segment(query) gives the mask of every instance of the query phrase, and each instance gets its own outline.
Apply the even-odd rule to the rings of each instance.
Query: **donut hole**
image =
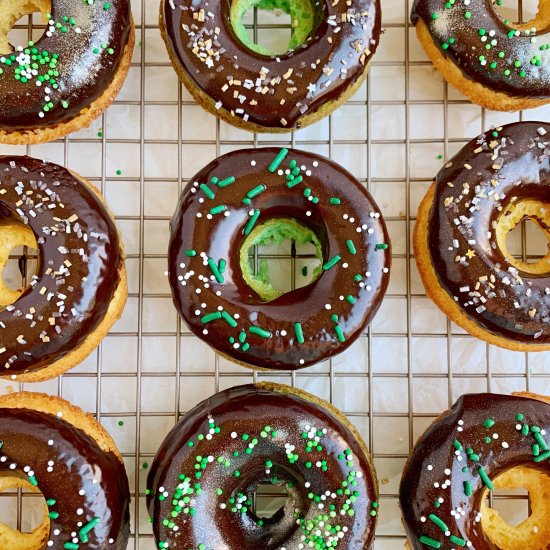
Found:
[[[42,493],[25,479],[14,476],[2,475],[0,479],[0,548],[16,548],[22,550],[33,550],[46,547],[50,529],[50,522],[48,516],[48,508],[45,498]]]
[[[287,501],[289,494],[285,486],[277,485],[270,483],[260,483],[252,495],[252,506],[251,510],[256,517],[264,519],[271,519],[283,510]]]
[[[493,479],[494,491],[490,500],[486,491],[481,506],[481,521],[484,534],[494,545],[502,550],[516,550],[520,548],[527,550],[544,548],[550,538],[550,525],[548,525],[550,494],[550,477],[547,473],[528,467],[521,466],[506,471]]]
[[[537,275],[545,275],[550,274],[550,205],[537,200],[528,200],[508,205],[497,221],[496,230],[497,243],[506,260],[514,267],[522,272]]]
[[[313,0],[232,0],[230,12],[231,25],[237,37],[246,47],[255,52],[270,57],[281,55],[294,50],[309,41],[314,35],[324,17],[324,2]]]
[[[493,5],[496,12],[505,23],[512,28],[521,29],[529,29],[536,26],[538,33],[546,29],[550,28],[550,10],[545,7],[543,3],[539,4],[538,0],[524,0],[520,2],[517,0],[497,0]]]
[[[29,286],[33,278],[38,273],[39,260],[35,235],[29,227],[13,217],[9,216],[4,217],[0,215],[0,310],[16,302]]]
[[[240,262],[243,277],[248,286],[252,288],[264,302],[270,302],[293,290],[307,286],[317,280],[321,273],[323,257],[322,246],[318,237],[309,227],[293,219],[275,218],[255,227],[242,244],[240,252]]]
[[[51,11],[51,0],[28,0],[25,2],[14,2],[12,7],[3,7],[0,13],[0,54],[9,54],[13,52],[18,45],[27,45],[30,40],[36,43],[44,34],[46,30],[47,16]]]

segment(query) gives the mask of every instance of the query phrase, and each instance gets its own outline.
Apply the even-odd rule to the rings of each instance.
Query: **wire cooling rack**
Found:
[[[375,550],[401,549],[405,540],[398,507],[398,485],[402,467],[416,438],[440,412],[464,392],[528,390],[550,394],[550,354],[512,353],[474,340],[453,324],[425,297],[411,250],[411,236],[418,204],[442,163],[466,142],[489,127],[523,119],[550,120],[548,107],[517,114],[493,113],[471,104],[444,83],[425,56],[409,23],[409,0],[383,0],[384,33],[366,84],[348,103],[326,119],[293,135],[257,136],[230,127],[201,110],[179,84],[169,61],[157,27],[158,0],[133,0],[138,42],[128,80],[113,106],[89,128],[52,144],[28,147],[0,147],[1,152],[28,154],[63,164],[87,177],[103,191],[115,215],[126,246],[130,293],[125,313],[102,344],[84,363],[58,379],[38,384],[0,383],[2,391],[24,389],[58,394],[96,415],[114,437],[124,457],[133,495],[131,549],[150,550],[155,548],[144,500],[146,474],[160,442],[182,413],[216,391],[262,378],[294,385],[331,401],[355,423],[373,453],[380,481],[381,503]],[[385,216],[393,243],[393,270],[388,295],[371,327],[347,352],[325,363],[293,373],[255,373],[224,360],[193,336],[175,315],[165,274],[169,220],[180,190],[201,167],[217,156],[236,148],[269,145],[289,145],[329,156],[355,174],[374,195]],[[0,519],[24,531],[36,520],[28,498],[8,494],[0,504]],[[254,38],[266,44],[281,40],[286,26],[279,17],[253,13],[250,22]],[[526,258],[537,255],[541,242],[529,228],[516,235],[516,252]],[[494,504],[505,512],[508,503],[519,516],[517,501],[507,495]],[[290,254],[294,285],[300,275]],[[24,20],[18,32],[33,34]]]

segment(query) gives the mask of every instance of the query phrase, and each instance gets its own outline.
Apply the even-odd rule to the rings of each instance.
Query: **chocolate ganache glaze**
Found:
[[[50,127],[66,122],[75,117],[101,95],[112,81],[122,59],[132,28],[130,0],[117,0],[112,2],[73,0],[52,0],[50,17],[45,34],[35,43],[31,42],[23,47],[17,47],[14,52],[4,51],[0,57],[0,129],[11,132]]]
[[[412,11],[412,22],[416,24],[421,20],[427,27],[435,44],[444,56],[450,60],[462,71],[463,75],[495,92],[500,92],[517,97],[550,98],[550,29],[537,29],[532,26],[528,29],[520,30],[510,25],[501,18],[494,8],[493,0],[473,0],[469,2],[450,0],[415,0]]]
[[[75,548],[82,550],[125,550],[129,535],[129,487],[124,467],[115,455],[102,450],[94,439],[64,420],[53,415],[28,409],[0,408],[0,471],[6,476],[22,478],[40,490],[48,504],[50,523],[49,547],[53,550],[64,550]],[[73,533],[77,533],[78,543],[74,542]]]
[[[19,221],[30,227],[36,236],[39,254],[39,266],[37,274],[33,276],[30,285],[17,301],[0,311],[0,376],[14,376],[42,369],[76,349],[104,318],[119,283],[119,269],[123,260],[117,231],[108,211],[94,191],[63,167],[28,157],[0,156],[0,220]]]
[[[192,83],[215,101],[217,110],[223,108],[234,116],[264,127],[290,129],[299,127],[298,121],[304,114],[314,112],[327,102],[338,99],[354,83],[361,78],[377,47],[381,29],[381,8],[378,0],[356,0],[351,4],[343,0],[323,0],[315,3],[316,23],[312,33],[303,44],[280,56],[266,56],[246,47],[235,34],[230,16],[232,2],[228,0],[164,0],[161,4],[161,22],[166,28],[166,40],[171,58],[180,66]]]
[[[461,397],[452,408],[437,419],[418,440],[405,467],[400,488],[400,500],[408,536],[414,550],[437,548],[444,550],[466,546],[477,550],[493,550],[497,548],[483,532],[479,510],[486,490],[493,490],[493,480],[506,471],[518,466],[525,466],[550,474],[550,405],[542,401],[525,397],[493,394],[469,394]]]
[[[361,550],[371,548],[378,509],[376,479],[366,450],[348,425],[323,406],[303,397],[306,393],[275,384],[259,384],[235,387],[217,394],[201,403],[184,416],[163,442],[148,476],[147,502],[158,547],[175,549],[264,550],[310,548],[331,548]],[[261,483],[286,487],[288,497],[284,507],[271,518],[257,517],[252,504],[252,495]]]
[[[550,269],[540,274],[528,273],[514,267],[497,242],[496,227],[501,216],[508,216],[510,207],[518,208],[526,201],[537,201],[543,209],[548,207],[550,187],[550,125],[538,122],[524,122],[497,128],[471,141],[440,171],[435,180],[435,194],[429,222],[429,248],[434,267],[441,285],[468,317],[492,333],[516,341],[547,345],[550,341]],[[550,227],[542,227],[545,232],[550,232]]]
[[[307,366],[343,351],[361,334],[378,309],[388,284],[391,258],[388,233],[377,206],[367,190],[345,170],[328,159],[297,150],[267,148],[235,151],[216,159],[195,176],[182,194],[171,224],[171,236],[169,248],[169,277],[175,306],[192,331],[214,348],[244,364],[263,368],[288,370]],[[281,218],[289,218],[312,230],[319,240],[323,260],[319,278],[308,285],[286,293],[271,301],[264,300],[245,280],[240,263],[242,245],[254,228]]]

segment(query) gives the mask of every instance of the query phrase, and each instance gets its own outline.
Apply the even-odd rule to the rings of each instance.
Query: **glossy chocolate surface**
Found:
[[[0,75],[0,130],[11,132],[51,127],[69,121],[78,115],[100,96],[112,81],[119,66],[129,39],[131,27],[131,9],[129,0],[118,0],[107,2],[96,0],[90,4],[82,0],[52,0],[51,17],[46,33],[32,46],[25,45],[23,51],[14,51],[15,61],[11,57],[11,52],[1,52],[0,67],[3,71]],[[45,75],[54,79],[37,84],[39,77]],[[16,80],[16,69],[22,69],[24,77]],[[48,71],[59,73],[49,75]]]
[[[550,343],[550,275],[533,275],[516,269],[503,254],[496,241],[494,224],[510,204],[529,199],[548,204],[550,188],[550,125],[539,122],[525,122],[510,125],[489,132],[470,142],[440,171],[435,180],[436,190],[430,217],[429,247],[434,267],[441,285],[468,317],[492,333],[516,341],[545,344]]]
[[[378,309],[388,284],[391,257],[388,233],[377,206],[367,190],[344,169],[325,158],[291,149],[274,173],[268,169],[281,150],[274,148],[237,150],[216,159],[194,177],[182,194],[172,221],[169,251],[169,275],[175,307],[192,331],[214,348],[242,362],[264,368],[288,370],[308,366],[343,351],[361,334]],[[292,218],[310,228],[317,236],[323,248],[324,271],[316,281],[266,303],[245,282],[240,265],[240,250],[254,214],[257,226],[273,218]],[[228,265],[221,279],[214,277],[209,258],[218,265],[222,258]],[[244,205],[247,194],[259,186],[263,190]],[[297,163],[295,176],[285,174],[293,160]],[[300,323],[304,336],[301,344],[296,333],[296,323]],[[224,179],[235,177],[234,183],[226,185]],[[212,177],[219,178],[219,184],[212,184]],[[263,336],[255,333],[258,328],[264,331]]]
[[[342,533],[337,549],[361,550],[370,548],[373,540],[377,514],[377,484],[361,445],[346,426],[323,407],[294,395],[271,391],[258,385],[244,385],[223,391],[204,401],[184,416],[166,438],[155,459],[148,477],[148,505],[157,544],[167,541],[172,549],[203,548],[222,550],[269,550],[298,548],[308,528],[302,522],[304,518],[315,522],[319,514],[328,514],[333,504],[336,515],[327,519],[320,540],[329,541],[325,533],[332,526],[339,525]],[[286,487],[289,494],[284,509],[270,519],[257,517],[248,501],[260,482]],[[191,500],[173,517],[172,496],[182,482],[193,489],[188,494]],[[207,462],[198,479],[195,466]],[[162,524],[165,518],[174,522],[172,527]],[[308,443],[316,445],[309,453],[305,451]],[[318,464],[325,460],[326,472]],[[316,500],[313,496],[323,495],[323,499]],[[342,482],[348,479],[352,480],[344,486]],[[349,505],[353,515],[346,511]],[[250,454],[244,452],[252,446]],[[342,489],[345,494],[335,494]],[[195,510],[191,515],[189,507]]]
[[[484,86],[494,92],[500,92],[515,97],[546,98],[550,96],[550,29],[525,30],[519,31],[506,24],[496,11],[491,0],[476,0],[467,3],[458,1],[447,4],[440,0],[415,0],[412,11],[412,20],[415,25],[421,19],[427,27],[436,46],[440,49],[441,53],[461,70],[464,76]]]
[[[54,544],[46,547],[55,550],[66,549],[65,543],[73,542],[72,533],[77,533],[79,547],[83,550],[102,549],[125,550],[129,535],[129,507],[130,497],[127,477],[123,466],[116,456],[101,449],[94,439],[61,418],[45,413],[26,409],[0,408],[0,439],[3,444],[0,450],[0,471],[3,475],[20,477],[38,488],[46,501],[51,499],[56,502],[48,507],[50,513],[57,513],[59,517],[51,517],[49,540]],[[99,518],[99,522],[87,532],[88,543],[84,543],[80,534],[81,529],[95,518]]]
[[[119,282],[118,272],[122,259],[118,234],[111,216],[95,193],[63,167],[28,157],[0,156],[0,218],[22,221],[32,229],[36,237],[39,250],[39,266],[37,274],[29,281],[30,286],[15,303],[0,311],[0,376],[13,376],[42,369],[73,351],[95,330],[106,314]]]
[[[544,402],[524,397],[493,394],[469,394],[461,397],[452,408],[435,421],[419,439],[405,467],[400,488],[400,500],[408,536],[414,550],[424,550],[429,547],[419,539],[427,537],[441,544],[431,546],[445,550],[467,547],[477,550],[496,550],[496,546],[483,533],[479,512],[484,493],[495,478],[511,468],[523,465],[550,474],[550,458],[541,446],[538,457],[533,455],[533,445],[538,444],[532,426],[545,431],[542,437],[546,445],[550,442],[550,405]],[[432,520],[436,516],[447,526],[449,536]],[[471,496],[466,496],[467,487],[471,487]]]
[[[235,116],[264,127],[293,129],[300,126],[299,121],[302,116],[316,111],[327,102],[337,99],[362,76],[377,47],[381,30],[381,9],[379,0],[355,0],[351,6],[345,0],[321,0],[320,6],[319,26],[305,44],[281,56],[269,57],[250,50],[235,35],[230,19],[231,0],[164,0],[161,15],[166,28],[170,53],[197,87],[203,91],[221,107]]]

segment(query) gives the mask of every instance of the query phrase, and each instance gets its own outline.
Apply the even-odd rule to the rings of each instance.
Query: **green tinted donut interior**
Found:
[[[240,252],[240,265],[244,280],[265,302],[270,302],[285,293],[273,285],[270,276],[268,262],[264,259],[259,260],[257,273],[254,272],[250,259],[251,248],[255,246],[264,247],[278,245],[287,240],[293,240],[299,246],[309,243],[313,245],[315,250],[315,255],[318,261],[316,266],[309,275],[310,283],[320,276],[323,257],[322,246],[318,238],[312,230],[294,219],[280,218],[275,218],[256,226],[250,233],[242,244]]]
[[[254,42],[244,23],[245,14],[254,8],[262,10],[280,10],[291,16],[291,37],[287,50],[292,50],[304,43],[316,28],[319,12],[323,9],[319,7],[320,1],[304,0],[233,0],[231,7],[231,23],[236,34],[240,41],[249,49],[266,56],[274,56],[285,52],[273,52]]]

